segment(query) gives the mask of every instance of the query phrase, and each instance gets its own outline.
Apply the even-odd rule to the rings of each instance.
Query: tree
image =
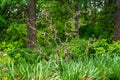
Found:
[[[32,48],[34,45],[35,47],[35,45],[37,41],[36,32],[37,32],[36,27],[36,15],[35,8],[36,10],[35,0],[28,0],[29,4],[28,5],[28,18],[27,22],[28,28],[28,42],[27,46],[28,48]]]
[[[120,0],[116,0],[115,2],[116,6],[115,12],[114,23],[114,40],[116,41],[120,40]]]
[[[75,19],[74,17],[76,30],[77,35],[79,35],[79,31],[80,25],[79,21],[80,11],[80,2],[79,0],[75,6],[75,12],[76,10]]]

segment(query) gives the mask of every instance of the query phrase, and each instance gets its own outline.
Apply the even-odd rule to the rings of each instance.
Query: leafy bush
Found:
[[[84,40],[77,38],[73,39],[75,40],[71,40],[67,42],[64,42],[59,45],[55,48],[52,50],[54,50],[52,54],[51,55],[53,54],[58,56],[60,59],[60,57],[65,58],[73,58],[73,59],[81,57],[86,57],[86,54],[88,46],[88,42]]]
[[[106,53],[109,45],[107,42],[107,40],[103,39],[102,39],[101,40],[94,42],[89,45],[91,45],[89,49],[89,54],[94,54],[99,55],[100,54],[101,55]]]
[[[85,57],[86,53],[87,54],[88,43],[89,42],[84,40],[77,38],[79,39],[71,40],[70,43],[70,53],[71,57],[76,58],[81,57]]]
[[[11,24],[7,30],[5,37],[5,40],[12,41],[20,41],[24,42],[26,40],[24,38],[26,37],[27,33],[26,25],[24,24],[20,24],[13,22],[15,23],[11,23]]]
[[[94,37],[98,39],[99,37],[105,35],[102,33],[100,33],[105,31],[101,28],[102,27],[95,24],[88,23],[87,25],[83,26],[81,26],[80,31],[80,37],[87,38],[87,39],[91,37]]]
[[[119,55],[120,57],[120,41],[116,42],[113,42],[113,44],[109,44],[108,49],[108,53],[110,53],[112,55]]]
[[[66,57],[75,58],[84,57],[92,55],[105,55],[109,54],[109,55],[113,56],[117,54],[118,55],[120,55],[119,52],[120,54],[120,45],[119,47],[120,42],[116,42],[110,43],[106,40],[108,39],[103,39],[97,40],[93,38],[89,39],[90,40],[85,40],[77,38],[73,39],[69,42],[65,42],[61,44],[63,45],[58,45],[60,46],[56,48],[55,52],[52,53],[54,53],[58,50],[59,57],[60,56],[65,58]]]
[[[0,50],[7,53],[8,52],[15,49],[20,47],[24,45],[24,44],[18,41],[12,42],[8,42],[4,41],[2,42],[1,42],[0,46]]]
[[[26,33],[27,35],[26,30],[26,25],[24,24],[11,23],[7,30],[6,29],[6,33],[4,34],[2,35],[4,35],[3,39],[0,44],[0,50],[7,53],[8,52],[17,48],[24,47],[26,46],[26,42],[24,38],[22,37],[26,37]]]
[[[27,48],[18,48],[13,50],[12,50],[8,52],[8,55],[15,60],[15,63],[25,63],[23,62],[27,63],[26,62],[31,64],[36,63],[45,58],[46,57],[36,52],[36,50]]]
[[[89,47],[89,52],[87,53],[92,54],[101,55],[108,54],[112,56],[115,55],[120,55],[119,52],[120,54],[120,42],[118,41],[119,42],[108,43],[106,39],[103,39],[96,41],[90,44],[92,45]]]

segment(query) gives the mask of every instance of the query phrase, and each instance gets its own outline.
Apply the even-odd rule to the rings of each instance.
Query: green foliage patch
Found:
[[[56,80],[75,80],[73,79],[78,80],[86,78],[94,80],[109,80],[114,79],[119,80],[120,78],[119,73],[120,75],[120,69],[119,71],[120,65],[120,57],[118,56],[111,57],[108,55],[104,56],[95,56],[94,58],[90,58],[86,57],[86,59],[78,58],[80,59],[72,60],[65,60],[61,58],[61,59],[45,61],[46,60],[41,60],[40,62],[32,64],[26,63],[21,63],[15,64],[12,62],[3,67],[4,68],[6,68],[6,71],[3,72],[6,74],[1,74],[0,77],[2,79],[10,80],[17,79],[15,80],[24,79],[45,80],[51,80],[49,79]]]

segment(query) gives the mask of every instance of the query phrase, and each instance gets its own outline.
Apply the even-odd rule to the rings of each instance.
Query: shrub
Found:
[[[89,53],[87,54],[92,54],[99,55],[106,54],[107,53],[109,44],[108,44],[106,39],[103,39],[96,41],[92,43],[89,44],[91,45],[89,49]]]
[[[120,54],[120,42],[118,41],[119,42],[108,43],[106,39],[103,39],[96,41],[90,44],[92,45],[89,47],[89,54],[102,55],[108,54],[112,56],[115,55],[120,55],[119,52]]]
[[[87,54],[88,43],[89,42],[82,39],[78,39],[80,38],[73,40],[70,41],[70,53],[71,57],[76,58],[81,57],[85,57],[86,53]]]

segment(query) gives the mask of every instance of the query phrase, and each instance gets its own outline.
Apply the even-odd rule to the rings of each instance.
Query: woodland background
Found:
[[[120,41],[120,0],[0,0],[0,80],[120,80]]]

